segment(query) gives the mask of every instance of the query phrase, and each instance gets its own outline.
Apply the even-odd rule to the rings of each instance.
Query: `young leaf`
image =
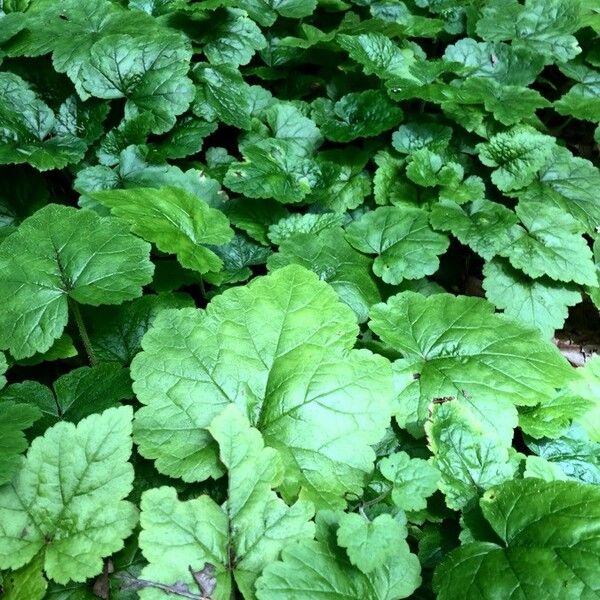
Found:
[[[452,600],[464,596],[466,583],[471,582],[468,589],[471,600],[482,600],[492,597],[507,598],[513,595],[552,598],[563,600],[588,597],[592,599],[598,587],[597,566],[600,555],[597,540],[600,517],[600,488],[563,481],[545,482],[538,479],[525,479],[508,482],[487,492],[480,502],[484,517],[500,540],[470,542],[452,551],[435,570],[434,584],[439,600]]]
[[[339,301],[333,289],[304,268],[292,264],[242,287],[231,289],[214,298],[205,311],[185,310],[163,312],[143,341],[144,350],[132,362],[133,389],[144,406],[136,414],[135,435],[142,456],[155,459],[159,471],[192,482],[221,474],[215,446],[207,430],[211,420],[233,401],[248,414],[250,421],[264,436],[265,443],[281,452],[285,473],[281,489],[287,499],[301,494],[321,506],[343,506],[345,492],[361,492],[365,474],[372,470],[374,454],[370,446],[381,438],[390,419],[391,371],[388,360],[364,350],[352,350],[358,330],[353,312]]]
[[[297,153],[291,143],[283,140],[268,139],[251,146],[243,146],[244,162],[235,162],[230,165],[224,180],[224,185],[233,191],[240,193],[251,198],[272,198],[283,203],[301,203],[315,186],[320,173],[319,168],[316,162]]]
[[[464,508],[478,498],[481,492],[493,486],[513,478],[522,457],[510,447],[512,440],[512,428],[498,422],[491,427],[479,416],[485,407],[483,403],[464,401],[459,398],[433,406],[431,418],[425,426],[429,445],[434,455],[433,464],[441,473],[439,488],[444,494],[448,507],[457,510]],[[495,410],[495,419],[500,421],[501,412],[488,404],[490,416]],[[516,425],[516,415],[512,411],[513,419],[510,425]]]
[[[381,207],[366,214],[347,228],[347,239],[356,249],[362,252],[378,255],[373,264],[373,271],[387,283],[398,284],[404,279],[417,279],[435,272],[439,265],[438,255],[446,251],[449,243],[445,235],[432,231],[428,222],[427,214],[423,209],[404,207]]]
[[[112,214],[130,223],[131,231],[147,241],[155,243],[159,250],[176,255],[182,266],[202,273],[221,270],[222,260],[205,245],[219,245],[228,242],[234,236],[228,220],[221,211],[209,207],[207,203],[183,189],[171,188],[134,188],[126,190],[120,190],[92,193],[91,197],[110,209]]]
[[[342,600],[359,598],[363,600],[396,600],[409,597],[421,582],[419,562],[416,556],[410,552],[405,540],[399,539],[393,554],[385,559],[369,574],[364,573],[352,565],[346,553],[337,546],[336,537],[343,514],[323,511],[317,516],[317,539],[289,545],[283,551],[281,560],[267,566],[257,583],[257,591],[256,595],[258,600],[313,600],[315,595],[332,600]]]
[[[439,478],[439,471],[428,462],[419,458],[412,458],[405,452],[398,452],[383,458],[379,463],[379,470],[384,477],[393,484],[391,495],[395,505],[405,511],[413,511],[425,509],[427,505],[426,499],[436,491]]]
[[[141,295],[142,287],[152,279],[153,267],[149,259],[149,245],[130,234],[122,223],[112,218],[102,218],[91,211],[52,204],[45,207],[24,221],[16,232],[6,239],[0,247],[0,301],[4,307],[0,317],[0,348],[9,349],[14,358],[23,358],[49,349],[55,339],[60,337],[67,322],[69,301],[92,305],[107,304],[118,304]]]
[[[350,562],[357,567],[365,574],[369,574],[393,557],[397,551],[403,544],[407,534],[405,527],[388,514],[381,514],[371,521],[356,513],[345,513],[340,516],[339,527],[337,531],[337,540],[340,547],[346,548]]]
[[[131,491],[133,479],[133,468],[127,461],[131,452],[131,407],[121,407],[107,410],[100,415],[92,415],[75,426],[69,423],[60,423],[47,430],[43,437],[35,439],[13,481],[0,489],[0,567],[4,569],[16,569],[30,562],[39,552],[43,553],[45,571],[48,577],[60,583],[83,580],[102,572],[102,558],[122,548],[124,539],[130,535],[137,521],[137,514],[133,505],[123,500]]]
[[[300,500],[288,507],[271,489],[281,482],[283,467],[279,455],[271,448],[265,448],[260,434],[232,403],[210,425],[209,430],[219,444],[221,460],[228,472],[227,499],[221,507],[207,495],[185,502],[178,501],[174,488],[163,487],[145,492],[142,497],[140,546],[149,565],[142,570],[141,578],[166,584],[185,583],[190,590],[196,588],[190,570],[200,570],[206,562],[215,566],[216,586],[211,598],[215,600],[230,600],[234,582],[244,598],[254,598],[254,582],[266,566],[276,560],[282,548],[294,541],[312,537],[314,526],[310,520],[313,510],[310,503]],[[141,598],[151,597],[149,592],[141,592]]]
[[[518,126],[506,132],[500,133],[492,137],[488,142],[477,145],[481,162],[487,166],[496,168],[493,172],[491,178],[494,184],[502,191],[506,192],[524,187],[533,182],[538,171],[543,167],[555,146],[555,141],[553,137],[542,134],[530,127]]]

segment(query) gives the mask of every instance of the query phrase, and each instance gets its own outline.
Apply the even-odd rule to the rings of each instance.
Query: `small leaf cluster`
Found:
[[[459,600],[549,599],[592,600],[600,594],[600,360],[594,347],[600,327],[600,43],[600,8],[596,0],[0,0],[0,449],[0,597],[4,600],[233,600]]]

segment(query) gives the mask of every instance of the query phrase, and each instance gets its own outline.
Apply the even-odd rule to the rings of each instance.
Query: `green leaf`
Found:
[[[183,267],[202,273],[221,270],[222,260],[205,246],[212,244],[223,244],[232,239],[233,233],[228,220],[221,211],[211,208],[201,199],[182,189],[172,188],[134,188],[126,190],[119,190],[93,193],[91,197],[110,209],[113,215],[122,218],[130,224],[131,231],[147,241],[153,242],[161,252],[175,254]]]
[[[403,292],[372,308],[369,326],[384,342],[401,353],[407,361],[405,365],[409,386],[400,396],[405,395],[411,411],[404,407],[402,412],[412,414],[410,421],[422,424],[426,420],[430,404],[436,398],[467,396],[477,402],[499,403],[508,401],[518,405],[533,405],[553,397],[556,389],[563,386],[574,376],[572,370],[553,344],[543,339],[539,331],[494,313],[494,307],[482,299],[471,297],[455,297],[448,294],[437,294],[427,297],[411,292]]]
[[[141,295],[142,286],[150,282],[154,270],[149,258],[149,245],[131,235],[122,223],[112,218],[102,218],[91,211],[52,204],[45,207],[24,221],[16,232],[6,239],[0,247],[0,300],[4,308],[0,316],[0,348],[9,349],[14,358],[23,358],[48,350],[63,331],[67,323],[69,301],[92,305],[117,304]]]
[[[486,264],[483,271],[484,276],[483,287],[486,292],[486,296],[498,309],[503,309],[505,314],[515,319],[536,327],[547,337],[551,337],[556,329],[560,329],[568,316],[568,307],[578,304],[581,300],[581,293],[574,285],[560,284],[547,278],[531,279],[513,268],[505,261],[495,260]]]
[[[363,323],[367,320],[370,307],[381,299],[377,287],[370,274],[371,260],[354,250],[346,240],[343,232],[339,226],[316,233],[295,233],[281,243],[278,253],[273,254],[267,262],[269,269],[274,270],[290,264],[298,264],[315,272],[321,280],[328,282],[338,294],[341,301],[353,309],[359,322]],[[305,217],[313,215],[302,215]]]
[[[373,193],[376,204],[381,205],[390,204],[394,205],[413,204],[416,200],[417,195],[415,186],[406,179],[404,169],[405,161],[386,151],[380,151],[375,155],[374,159],[377,169],[373,178]]]
[[[23,432],[32,426],[34,422],[40,418],[41,414],[37,407],[22,403],[16,403],[9,400],[2,400],[0,406],[0,485],[4,484],[11,480],[13,476],[20,466],[21,454],[27,447],[27,441]]]
[[[229,125],[246,130],[250,129],[252,112],[252,91],[250,86],[244,82],[240,73],[237,69],[229,65],[209,65],[205,63],[198,63],[193,71],[193,76],[197,84],[197,90],[193,108],[195,114],[210,121],[219,120]]]
[[[388,513],[377,516],[372,522],[357,513],[345,513],[340,516],[340,523],[337,532],[337,540],[340,547],[346,548],[350,562],[357,567],[365,574],[369,574],[393,557],[399,547],[403,544],[406,537],[406,529]]]
[[[539,92],[523,86],[515,86],[501,85],[491,78],[471,77],[464,82],[459,91],[457,99],[460,103],[483,103],[487,111],[492,113],[495,119],[505,125],[514,125],[523,120],[530,119],[535,113],[537,109],[552,106]]]
[[[453,600],[464,595],[467,589],[471,599],[544,597],[559,600],[574,600],[578,598],[593,598],[598,589],[597,565],[599,556],[597,531],[600,520],[600,488],[563,481],[546,482],[536,479],[525,479],[508,482],[486,493],[480,503],[483,515],[500,539],[502,546],[497,540],[470,542],[451,552],[436,570],[433,584],[440,600]]]
[[[107,99],[126,98],[125,117],[133,117],[148,110],[154,117],[153,133],[162,133],[172,128],[176,120],[176,116],[182,114],[189,106],[194,96],[194,88],[192,82],[186,75],[188,71],[191,51],[184,37],[176,33],[166,34],[160,36],[134,37],[130,35],[113,35],[104,37],[93,45],[90,51],[90,61],[82,66],[81,75],[82,85],[88,93],[95,97]]]
[[[365,91],[347,94],[335,103],[330,100],[320,98],[313,102],[312,116],[326,138],[338,142],[347,142],[362,137],[373,137],[396,126],[403,118],[403,111],[389,99],[385,93],[378,90],[369,90]]]
[[[336,39],[340,46],[349,53],[350,57],[362,66],[366,75],[375,75],[384,80],[394,77],[405,78],[411,80],[415,79],[410,70],[416,61],[413,50],[400,48],[388,37],[380,33],[367,33],[355,36],[339,34]]]
[[[508,1],[492,0],[482,11],[482,16],[476,26],[477,32],[483,39],[491,41],[512,40],[513,48],[531,51],[543,56],[547,63],[569,61],[582,51],[573,35],[580,27],[580,2],[571,0],[526,0],[524,6],[513,0]]]
[[[464,170],[460,164],[452,161],[446,161],[442,155],[437,154],[425,147],[414,152],[411,156],[406,170],[406,174],[409,179],[420,186],[427,187],[433,187],[437,185],[454,186],[458,184],[462,179],[464,174]]]
[[[429,445],[434,455],[433,464],[441,473],[439,488],[444,494],[448,507],[456,510],[463,509],[479,497],[482,492],[495,485],[514,478],[520,461],[522,457],[510,447],[512,440],[512,426],[516,425],[515,411],[506,412],[506,416],[511,415],[511,420],[500,424],[501,413],[493,405],[469,401],[469,398],[455,398],[433,405],[431,418],[425,425]],[[480,415],[485,412],[496,420],[492,427]]]
[[[491,176],[492,182],[502,191],[506,192],[524,187],[533,182],[537,173],[544,165],[554,149],[555,141],[553,137],[542,134],[530,127],[520,126],[494,136],[488,142],[477,145],[480,160],[484,165],[495,168]]]
[[[548,204],[527,203],[516,206],[516,212],[524,227],[517,226],[510,231],[512,241],[510,245],[499,250],[499,254],[508,258],[512,266],[523,271],[533,279],[545,275],[555,280],[597,286],[597,277],[592,253],[586,241],[580,234],[582,227],[572,216]]]
[[[227,499],[221,507],[207,494],[186,502],[179,501],[173,488],[163,487],[145,492],[142,497],[140,547],[149,564],[141,573],[141,578],[166,584],[186,583],[191,590],[195,587],[190,568],[200,571],[206,562],[215,566],[216,588],[211,597],[215,600],[230,600],[234,581],[244,598],[254,598],[254,582],[266,566],[276,560],[282,548],[294,541],[312,537],[314,525],[310,521],[313,511],[311,504],[300,500],[288,507],[272,490],[281,481],[283,466],[277,451],[265,447],[261,435],[233,405],[229,405],[210,425],[209,430],[219,444],[221,461],[228,470]],[[151,598],[150,593],[141,592],[141,597]]]
[[[38,420],[33,428],[36,435],[41,435],[47,429],[62,420],[75,423],[92,414],[116,406],[122,400],[132,398],[131,382],[128,371],[115,364],[101,364],[90,367],[80,367],[61,376],[53,384],[54,393],[47,387],[35,381],[27,381],[9,386],[0,393],[0,398],[25,403],[37,411],[42,418]]]
[[[586,430],[593,441],[600,443],[600,425],[598,419],[598,415],[600,412],[600,394],[598,393],[600,389],[600,357],[596,356],[587,361],[584,367],[577,370],[580,379],[573,382],[571,386],[574,393],[584,398],[590,402],[591,406],[587,412],[580,417],[577,415],[577,422]]]
[[[442,151],[446,149],[452,136],[452,130],[450,127],[432,122],[413,122],[403,124],[399,128],[392,136],[392,146],[399,152],[406,154],[411,154],[420,149],[426,148],[434,152]]]
[[[502,205],[485,199],[480,199],[465,205],[460,205],[450,200],[440,200],[433,208],[430,215],[430,222],[435,229],[449,231],[462,243],[470,247],[484,258],[490,260],[503,249],[507,248],[512,242],[515,236],[514,227],[518,220],[516,214]]]
[[[303,541],[287,546],[282,553],[281,560],[267,566],[257,583],[257,600],[313,600],[316,596],[333,600],[359,599],[364,600],[395,600],[409,597],[421,583],[419,563],[417,557],[411,553],[405,541],[399,540],[394,553],[367,575],[352,565],[344,551],[337,547],[336,534],[339,530],[338,523],[344,517],[338,513],[322,512],[317,516],[317,540]]]
[[[32,91],[27,83],[15,74],[5,72],[0,74],[0,120],[2,127],[0,134],[0,164],[9,164],[28,163],[41,171],[64,167],[68,164],[79,162],[83,157],[88,145],[86,141],[65,130],[53,110]]]
[[[282,245],[286,240],[298,234],[319,234],[324,231],[335,227],[342,224],[344,219],[342,215],[334,213],[312,213],[302,214],[294,213],[281,219],[277,222],[269,226],[268,233],[269,240],[274,244]]]
[[[428,222],[427,213],[421,209],[402,207],[381,207],[366,214],[347,228],[347,239],[356,249],[366,253],[378,255],[373,264],[373,271],[387,283],[398,284],[404,279],[416,279],[434,273],[439,265],[438,255],[446,251],[448,244],[447,237],[431,230]]]
[[[197,154],[202,149],[204,138],[214,132],[217,128],[216,123],[211,123],[191,117],[186,117],[180,119],[164,140],[152,147],[151,157],[154,162],[162,162],[168,159],[173,159],[184,158],[191,155]]]
[[[272,198],[283,203],[300,203],[317,183],[317,179],[320,173],[319,168],[315,161],[298,154],[291,143],[283,140],[269,139],[254,145],[243,147],[244,162],[235,162],[230,165],[224,180],[224,185],[233,191],[251,198]]]
[[[419,458],[412,458],[405,452],[398,452],[383,458],[378,464],[382,476],[393,484],[391,496],[395,505],[405,511],[413,511],[425,509],[427,505],[426,499],[436,491],[439,478],[439,471],[428,462]]]
[[[300,495],[322,506],[344,506],[344,493],[359,493],[373,465],[374,454],[370,446],[381,438],[390,418],[391,372],[388,361],[365,350],[352,350],[358,330],[353,312],[339,301],[333,289],[302,267],[292,265],[255,280],[247,286],[227,290],[212,300],[204,312],[189,309],[162,312],[143,341],[144,350],[131,363],[135,394],[145,406],[136,414],[135,437],[143,456],[154,459],[160,472],[194,482],[222,473],[216,459],[216,450],[206,429],[214,416],[232,401],[241,408],[264,437],[266,444],[280,451],[286,472],[280,489],[287,499]]]
[[[600,122],[600,71],[592,69],[581,63],[573,62],[561,66],[561,71],[568,77],[578,82],[570,88],[570,90],[554,103],[554,107],[560,114],[573,116],[576,118],[596,122]]]
[[[553,205],[565,212],[570,214],[582,224],[588,233],[595,232],[600,225],[600,206],[597,200],[597,190],[600,185],[600,171],[590,161],[574,156],[565,148],[556,147],[551,154],[533,182],[528,188],[519,192],[520,203],[541,203]]]
[[[589,439],[587,432],[579,424],[574,424],[555,439],[544,438],[536,440],[527,440],[528,447],[536,454],[559,468],[565,477],[587,484],[600,484],[600,444]]]
[[[159,313],[166,309],[174,309],[194,306],[192,299],[184,294],[160,294],[158,295],[147,295],[124,303],[118,307],[100,307],[85,311],[84,315],[89,318],[89,334],[94,354],[99,361],[117,362],[127,366],[141,349],[141,340]]]
[[[247,11],[250,17],[263,26],[271,26],[279,16],[295,19],[299,19],[311,15],[315,9],[317,4],[316,0],[237,0],[236,6]]]
[[[465,68],[465,75],[491,78],[503,85],[526,86],[532,83],[544,65],[544,57],[540,55],[533,55],[525,49],[513,47],[503,43],[478,42],[470,38],[464,38],[452,45],[447,46],[444,55],[444,60],[462,64]]]
[[[42,600],[47,597],[46,592],[48,584],[47,580],[43,577],[43,562],[40,557],[36,557],[33,561],[21,568],[14,571],[4,573],[0,577],[0,583],[2,587],[3,595],[3,600]]]
[[[260,50],[266,46],[266,40],[258,26],[247,15],[244,11],[233,8],[224,8],[223,10],[211,14],[208,31],[199,39],[203,44],[203,52],[212,64],[222,64],[235,66],[244,65],[250,61],[256,50]]]
[[[6,378],[4,375],[6,371],[8,368],[8,366],[5,355],[1,352],[0,353],[0,389],[2,389],[6,383]]]
[[[0,488],[0,567],[4,569],[16,569],[30,562],[39,552],[43,552],[45,571],[48,577],[60,583],[82,581],[101,572],[103,564],[101,559],[120,549],[124,539],[130,535],[137,521],[137,514],[133,505],[123,500],[131,491],[133,479],[133,468],[127,461],[131,452],[131,407],[122,407],[107,410],[100,415],[92,415],[75,426],[69,423],[59,423],[33,442],[18,472],[11,483]]]
[[[289,215],[287,209],[274,199],[261,199],[239,198],[241,199],[229,201],[223,208],[226,215],[230,220],[232,224],[246,232],[252,238],[263,244],[269,244],[268,232],[270,231],[270,227]]]

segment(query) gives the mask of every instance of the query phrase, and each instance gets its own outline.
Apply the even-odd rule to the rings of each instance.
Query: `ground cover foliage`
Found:
[[[177,599],[208,600],[429,600],[592,600],[600,597],[600,358],[594,356],[600,321],[600,173],[597,168],[600,113],[600,4],[592,0],[0,0],[0,596],[5,600]]]

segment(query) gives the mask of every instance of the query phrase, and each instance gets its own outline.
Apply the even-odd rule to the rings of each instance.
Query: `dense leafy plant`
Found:
[[[515,599],[591,600],[600,596],[600,358],[592,356],[600,319],[600,173],[595,165],[600,137],[600,5],[591,0],[0,0],[0,521],[0,597],[9,600],[163,600],[278,600]]]

